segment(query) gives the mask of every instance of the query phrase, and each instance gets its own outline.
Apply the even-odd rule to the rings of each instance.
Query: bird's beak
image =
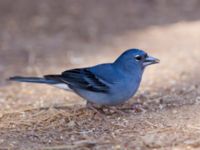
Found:
[[[143,65],[144,67],[150,65],[155,64],[160,62],[160,60],[156,58],[149,56],[146,58],[145,59],[143,63]]]

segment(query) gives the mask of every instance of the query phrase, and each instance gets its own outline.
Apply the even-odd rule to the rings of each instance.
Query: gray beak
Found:
[[[146,58],[145,59],[143,63],[143,65],[144,67],[150,65],[155,64],[160,62],[160,60],[156,58],[149,56]]]

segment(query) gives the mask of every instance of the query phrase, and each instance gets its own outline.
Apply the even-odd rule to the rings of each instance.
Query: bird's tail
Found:
[[[49,84],[57,84],[60,82],[57,80],[55,80],[43,77],[28,77],[14,76],[15,77],[10,77],[8,80],[20,82],[29,82],[34,83]]]

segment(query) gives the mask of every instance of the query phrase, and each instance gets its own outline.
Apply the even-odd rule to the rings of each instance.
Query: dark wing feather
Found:
[[[91,91],[100,92],[108,92],[109,90],[108,84],[107,86],[104,81],[97,76],[92,72],[89,70],[85,68],[86,69],[76,69],[68,70],[64,72],[60,75],[49,75],[45,76],[45,78],[50,79],[55,79],[59,81],[63,82],[69,85],[72,89],[75,88],[83,89]]]

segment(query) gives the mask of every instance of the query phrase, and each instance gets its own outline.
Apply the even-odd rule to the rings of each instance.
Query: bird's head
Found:
[[[119,56],[115,62],[113,63],[116,64],[125,68],[126,69],[130,70],[132,68],[136,68],[142,70],[147,66],[161,62],[159,60],[159,59],[153,57],[148,55],[147,53],[142,50],[136,49],[131,49],[127,50]]]

